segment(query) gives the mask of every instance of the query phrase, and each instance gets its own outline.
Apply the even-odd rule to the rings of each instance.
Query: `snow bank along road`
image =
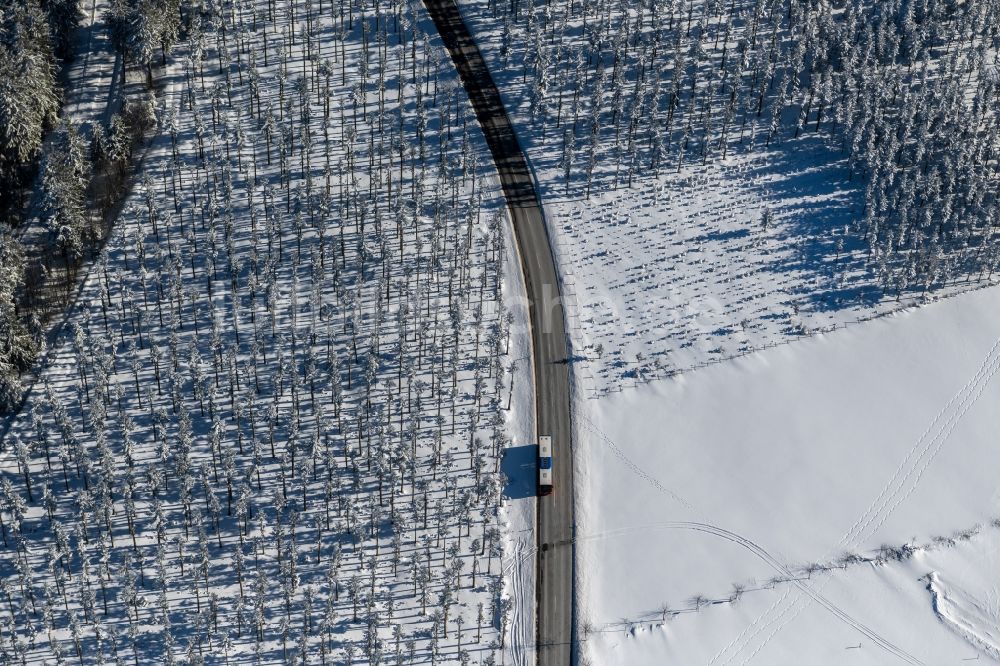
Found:
[[[538,596],[538,622],[537,653],[539,666],[571,663],[573,620],[573,501],[569,374],[569,357],[564,315],[552,253],[539,201],[527,163],[495,85],[479,50],[462,20],[454,0],[423,0],[459,72],[493,155],[511,215],[523,270],[529,304],[536,397],[537,432],[552,435],[555,452],[554,494],[539,499],[537,592]]]

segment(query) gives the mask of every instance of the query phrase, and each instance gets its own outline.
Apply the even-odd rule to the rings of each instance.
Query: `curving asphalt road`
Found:
[[[570,420],[569,350],[565,319],[550,241],[532,176],[498,91],[479,50],[463,21],[454,0],[423,0],[460,75],[492,153],[512,218],[529,304],[535,386],[537,434],[552,435],[554,454],[554,493],[538,499],[538,550],[536,590],[538,604],[536,648],[539,666],[569,666],[573,658],[573,613],[574,545],[572,435]]]

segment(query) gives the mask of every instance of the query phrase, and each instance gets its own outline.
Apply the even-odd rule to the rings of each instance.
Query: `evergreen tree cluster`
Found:
[[[980,279],[992,273],[1000,259],[1000,247],[995,231],[1000,213],[998,185],[1000,5],[989,1],[913,0],[835,0],[829,3],[812,0],[545,0],[488,0],[486,9],[500,24],[500,65],[520,71],[530,116],[549,153],[557,155],[568,186],[588,196],[596,182],[631,185],[639,176],[722,158],[731,150],[759,151],[796,138],[807,132],[819,132],[848,157],[851,171],[864,179],[865,208],[854,229],[869,245],[869,264],[887,291],[926,290],[959,278]]]
[[[7,233],[0,233],[0,409],[8,410],[19,404],[22,392],[20,377],[33,363],[39,350],[39,344],[32,330],[30,332],[16,309],[17,293],[24,286],[24,259],[19,243]]]
[[[149,70],[157,56],[161,65],[166,65],[166,55],[179,38],[182,24],[182,0],[112,0],[107,13],[109,28],[112,40],[118,51],[126,55],[131,61],[141,65]]]
[[[78,19],[76,0],[54,0],[40,3],[36,0],[11,0],[0,5],[0,211],[18,207],[22,187],[32,179],[35,166],[42,153],[45,134],[56,123],[62,91],[57,80],[58,56],[62,55]],[[33,364],[39,345],[36,336],[27,329],[25,313],[19,310],[25,287],[25,256],[19,242],[4,228],[0,236],[0,410],[5,411],[19,404],[22,389],[19,375]],[[82,200],[77,196],[74,201],[64,198],[61,204],[65,210],[79,211]]]
[[[57,117],[61,95],[57,79],[57,64],[50,16],[37,0],[13,0],[0,6],[0,177],[5,195],[9,196],[10,192],[21,183],[23,175],[20,170],[38,156],[41,150],[45,130],[53,124]],[[62,23],[56,25],[56,40],[64,36]],[[62,4],[49,4],[56,11],[63,12]]]
[[[42,164],[42,185],[43,191],[42,210],[44,222],[67,265],[75,265],[83,255],[84,237],[88,234],[89,218],[86,208],[86,193],[91,173],[85,141],[71,121],[66,121],[59,129],[52,149],[47,152]]]

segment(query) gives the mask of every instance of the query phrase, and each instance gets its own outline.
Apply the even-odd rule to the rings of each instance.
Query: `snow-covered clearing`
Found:
[[[105,252],[93,265],[67,330],[4,442],[0,576],[4,596],[0,661],[105,663],[117,659],[138,663],[393,663],[531,663],[533,579],[513,555],[531,545],[533,474],[502,484],[501,451],[527,451],[533,420],[524,307],[493,166],[450,62],[418,3],[263,1],[207,4],[166,76],[161,131]],[[516,393],[509,409],[511,362],[517,360]]]
[[[814,167],[800,157],[792,165],[784,162],[780,153],[746,155],[644,181],[635,188],[600,192],[589,199],[567,199],[553,192],[548,210],[557,232],[560,267],[565,272],[576,341],[581,348],[581,372],[589,388],[601,393],[736,356],[820,329],[827,329],[900,306],[892,300],[878,301],[878,291],[861,264],[862,249],[853,247],[845,229],[857,197],[838,176],[836,165]],[[761,221],[766,208],[772,217],[765,228]],[[798,173],[795,183],[784,172]]]
[[[926,664],[975,655],[975,649],[937,619],[923,584],[850,560],[879,557],[882,549],[951,538],[976,526],[989,526],[1000,513],[999,449],[994,445],[1000,417],[994,406],[1000,398],[1000,292],[983,290],[776,348],[578,405],[580,461],[580,570],[603,572],[580,578],[583,619],[600,632],[588,646],[597,663],[659,663],[666,654],[685,664],[754,662],[772,664],[901,663],[818,602],[748,545],[680,523],[706,523],[747,538],[846,615]],[[996,631],[987,620],[994,593],[976,581],[996,579],[995,548],[967,552],[962,571],[970,578],[939,612],[981,637]],[[621,637],[622,624],[661,622],[663,605],[681,614],[667,619],[666,629]],[[821,569],[844,564],[848,568],[823,575]],[[843,649],[863,643],[857,655]],[[773,584],[773,592],[755,589]]]

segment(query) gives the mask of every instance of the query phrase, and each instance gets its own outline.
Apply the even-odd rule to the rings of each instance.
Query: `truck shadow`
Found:
[[[536,495],[537,483],[536,479],[538,447],[534,444],[529,445],[515,446],[505,449],[501,464],[501,470],[507,480],[503,492],[504,497],[511,499],[519,499]]]

